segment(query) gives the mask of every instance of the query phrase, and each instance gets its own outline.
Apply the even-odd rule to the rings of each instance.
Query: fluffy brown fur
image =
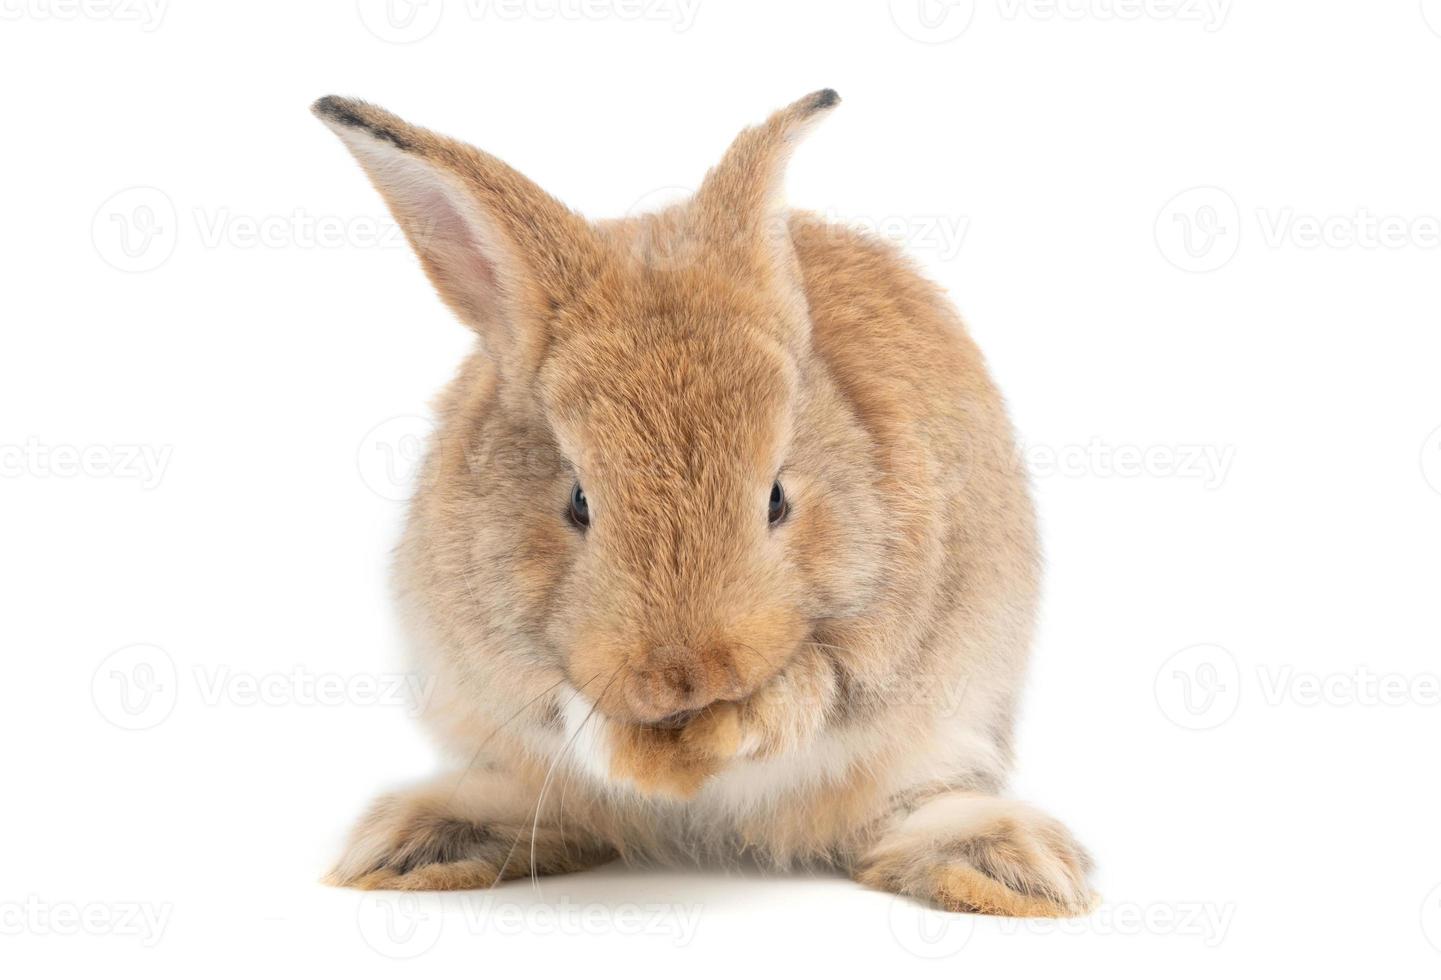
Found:
[[[785,161],[801,134],[839,101],[829,89],[806,97],[741,134],[690,201],[653,215],[592,225],[495,158],[358,101],[327,97],[313,107],[358,159],[399,221],[441,297],[477,333],[479,347],[438,402],[439,426],[398,556],[397,583],[423,668],[438,678],[427,716],[457,765],[452,774],[381,800],[361,822],[329,880],[365,888],[471,888],[518,874],[574,870],[611,859],[716,861],[745,852],[777,864],[828,862],[870,884],[960,909],[1019,915],[1070,915],[1089,908],[1088,859],[1061,825],[1027,806],[1000,798],[1035,607],[1037,565],[1032,510],[1001,400],[950,304],[888,244],[787,210],[779,197]],[[578,482],[590,507],[588,528],[567,519],[568,500]],[[789,511],[772,525],[767,500],[779,480]]]

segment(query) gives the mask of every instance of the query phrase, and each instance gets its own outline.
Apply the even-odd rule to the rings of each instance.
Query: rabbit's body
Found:
[[[507,876],[582,868],[612,858],[833,863],[870,883],[956,907],[1017,914],[1070,914],[1088,906],[1087,859],[1059,823],[1001,797],[1038,589],[1032,510],[1000,398],[949,303],[888,244],[780,208],[773,189],[790,143],[835,97],[819,92],[744,134],[689,204],[627,221],[586,226],[501,163],[360,103],[324,100],[316,108],[356,153],[402,222],[442,295],[480,333],[482,345],[437,404],[438,428],[397,560],[398,592],[429,684],[428,718],[457,768],[433,782],[383,799],[361,824],[331,880],[368,887],[477,887]],[[775,473],[769,517],[750,509]]]

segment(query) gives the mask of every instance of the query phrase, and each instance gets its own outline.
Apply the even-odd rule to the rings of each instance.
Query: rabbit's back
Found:
[[[1028,486],[1002,398],[989,375],[982,356],[945,294],[890,242],[798,212],[789,225],[810,306],[814,350],[872,441],[891,508],[902,515],[889,563],[892,585],[873,625],[891,633],[893,644],[914,647],[914,667],[937,681],[936,697],[950,701],[950,718],[937,723],[933,704],[920,727],[958,730],[968,746],[978,737],[996,747],[984,782],[1000,782],[1009,763],[1011,714],[1024,672],[1039,584],[1039,563],[1034,514]]]

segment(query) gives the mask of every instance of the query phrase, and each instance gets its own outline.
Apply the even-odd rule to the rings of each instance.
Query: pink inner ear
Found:
[[[411,232],[416,249],[429,266],[447,300],[482,317],[498,316],[500,283],[497,266],[487,250],[474,220],[462,212],[444,188],[432,185],[413,188]]]
[[[419,257],[426,272],[442,299],[470,326],[479,333],[485,346],[497,355],[510,341],[512,304],[525,281],[524,271],[514,258],[511,243],[501,234],[462,171],[452,169],[448,159],[433,160],[363,129],[339,124],[332,126],[356,156],[386,200]]]

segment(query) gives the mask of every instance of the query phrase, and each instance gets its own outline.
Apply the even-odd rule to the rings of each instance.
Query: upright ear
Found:
[[[544,342],[537,336],[550,312],[564,304],[593,270],[600,250],[591,225],[499,159],[467,145],[411,125],[384,110],[360,101],[328,96],[313,104],[312,111],[342,139],[380,192],[443,300],[479,334],[488,352],[499,361],[526,354],[524,347]]]
[[[727,260],[738,274],[765,277],[774,273],[793,282],[779,282],[783,287],[799,281],[790,241],[787,208],[782,194],[785,167],[800,138],[841,100],[832,88],[814,92],[773,114],[763,123],[740,132],[719,163],[707,175],[691,203],[693,228],[704,238],[710,252]]]

